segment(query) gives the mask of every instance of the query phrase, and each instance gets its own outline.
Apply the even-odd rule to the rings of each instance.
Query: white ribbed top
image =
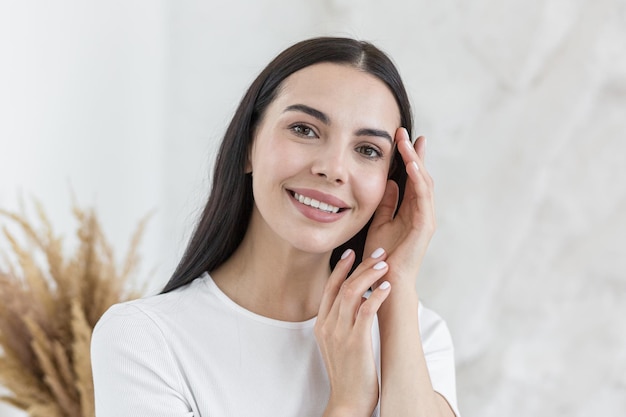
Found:
[[[97,417],[179,417],[186,416],[205,417],[322,416],[329,394],[329,387],[324,365],[313,332],[316,318],[302,322],[286,322],[263,317],[236,304],[217,287],[209,275],[205,274],[187,286],[169,293],[145,298],[113,306],[102,317],[94,330],[92,342],[92,355]],[[433,312],[420,305],[420,328],[429,371],[434,388],[443,395],[456,411],[454,358],[451,339],[445,322]],[[379,340],[377,322],[372,332],[377,361],[379,356]]]

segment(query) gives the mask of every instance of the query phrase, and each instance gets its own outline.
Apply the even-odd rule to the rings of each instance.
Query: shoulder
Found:
[[[204,278],[200,277],[186,286],[168,293],[153,295],[113,305],[106,311],[98,321],[94,329],[94,336],[104,333],[119,332],[124,333],[131,332],[137,332],[141,333],[166,331],[171,318],[192,313],[188,311],[201,303],[196,297],[202,297],[204,282]]]
[[[142,298],[113,305],[99,318],[92,335],[92,350],[101,347],[105,349],[116,348],[123,350],[154,348],[165,343],[169,329],[181,314],[188,314],[188,309],[195,304],[189,298],[194,296],[191,285],[179,290],[164,294],[153,295]]]
[[[155,324],[154,319],[150,317],[150,303],[145,301],[148,299],[140,299],[117,304],[110,306],[101,317],[94,328],[94,336],[104,333],[116,332],[124,332],[136,329],[152,328]]]
[[[142,299],[114,305],[109,308],[98,321],[93,331],[91,345],[92,355],[96,364],[99,357],[124,356],[131,356],[147,349],[153,350],[165,348],[165,340],[162,329],[149,310],[145,310],[146,304]]]
[[[130,381],[145,378],[144,384],[152,383],[151,375],[180,391],[183,385],[172,345],[173,322],[177,320],[177,315],[184,304],[184,294],[173,292],[139,299],[113,305],[105,312],[97,323],[92,334],[91,345],[92,368],[95,380],[99,382],[100,387],[127,383],[131,385]]]
[[[91,361],[95,396],[96,414],[105,416],[132,415],[139,415],[138,410],[142,410],[140,414],[158,416],[189,415],[190,405],[189,394],[172,348],[169,323],[166,319],[180,302],[177,297],[164,294],[113,305],[103,315],[94,328],[91,343]]]

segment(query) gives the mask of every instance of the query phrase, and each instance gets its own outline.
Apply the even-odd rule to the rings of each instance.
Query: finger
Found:
[[[419,136],[416,140],[414,146],[414,148],[418,156],[421,161],[425,161],[426,145],[426,138],[423,136]]]
[[[423,136],[421,136],[416,139],[414,146],[415,153],[418,155],[418,159],[416,161],[421,172],[429,186],[433,187],[433,181],[426,167],[425,163],[426,143],[426,138]]]
[[[379,261],[367,269],[366,269],[356,277],[352,276],[350,280],[344,282],[337,298],[338,302],[338,318],[343,328],[351,328],[354,324],[355,317],[361,303],[362,297],[364,293],[386,274],[388,270],[388,264],[384,261]]]
[[[407,174],[414,184],[421,188],[421,183],[425,182],[427,187],[433,188],[433,183],[432,178],[429,174],[424,163],[426,137],[421,136],[416,139],[415,144],[411,144],[407,131],[403,128],[399,128],[395,137],[398,149],[406,165]]]
[[[322,320],[326,318],[336,298],[342,283],[344,282],[355,260],[355,255],[353,250],[349,249],[343,253],[341,258],[337,263],[326,284],[324,290],[318,313],[318,320]]]
[[[404,134],[399,136],[398,149],[406,163],[406,171],[410,181],[407,185],[405,192],[405,200],[412,204],[403,204],[400,210],[407,215],[417,208],[425,217],[421,220],[434,224],[434,201],[433,194],[434,184],[432,179],[425,167],[424,162],[418,155],[418,151],[422,153],[423,141],[423,137],[417,138],[415,146],[411,145]]]
[[[432,202],[433,201],[432,197],[434,186],[434,182],[425,165],[424,156],[420,156],[420,154],[425,155],[425,146],[426,140],[424,136],[418,137],[414,146],[415,152],[418,156],[417,160],[412,161],[411,166],[407,166],[407,173],[418,187],[418,195],[427,199]],[[425,182],[425,188],[423,185]]]
[[[390,283],[388,281],[384,281],[374,290],[368,299],[361,304],[356,315],[355,328],[358,332],[360,330],[366,333],[370,332],[374,318],[379,309],[390,293],[391,287]]]
[[[396,145],[406,165],[412,161],[419,161],[423,163],[425,159],[426,145],[426,139],[424,136],[420,136],[412,143],[406,128],[398,128],[395,138]]]
[[[429,213],[434,214],[434,203],[433,182],[431,177],[426,173],[424,168],[419,161],[412,161],[411,163],[407,164],[406,171],[413,185],[413,191],[412,198],[419,209],[425,214]],[[409,187],[407,187],[407,196],[409,193]]]
[[[398,203],[399,189],[395,181],[389,180],[388,179],[386,188],[382,199],[374,215],[370,228],[375,228],[393,220],[394,215]]]
[[[405,165],[407,165],[414,161],[416,162],[420,159],[417,153],[416,149],[412,143],[405,128],[399,128],[396,133],[395,139],[398,150],[401,155]],[[418,142],[414,145],[417,146]]]
[[[363,288],[363,285],[355,284],[354,281],[363,279],[362,274],[370,268],[372,268],[378,263],[386,259],[387,255],[383,248],[378,248],[372,252],[370,256],[362,261],[347,279],[344,279],[339,282],[334,282],[328,286],[327,295],[324,296],[325,300],[325,315],[320,318],[318,314],[318,324],[323,319],[330,322],[337,322],[339,318],[341,306],[345,298],[353,298],[358,291],[351,289],[356,287]],[[346,259],[351,259],[354,255],[352,252]],[[359,294],[363,295],[368,287]],[[351,294],[346,295],[342,293],[347,291]]]
[[[374,266],[377,262],[386,260],[388,255],[384,248],[380,247],[371,252],[369,256],[365,257],[365,253],[361,262],[355,269],[348,279],[343,283],[348,283],[353,280],[357,278],[362,272]]]

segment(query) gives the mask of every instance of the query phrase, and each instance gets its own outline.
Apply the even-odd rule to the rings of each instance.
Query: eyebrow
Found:
[[[293,111],[297,111],[302,112],[311,116],[317,119],[326,125],[330,125],[330,120],[328,116],[324,113],[318,110],[306,105],[302,104],[294,104],[285,108],[284,112]],[[394,141],[389,133],[383,130],[370,128],[361,128],[356,133],[357,136],[367,136],[380,137],[389,140],[393,145]]]
[[[327,115],[320,111],[309,106],[302,104],[295,104],[289,106],[285,108],[284,112],[291,111],[299,111],[307,114],[317,119],[326,125],[330,125],[330,120]]]
[[[359,129],[356,133],[357,136],[369,136],[380,137],[384,138],[388,140],[393,144],[394,142],[390,134],[387,132],[383,130],[368,128],[362,128],[364,129]]]

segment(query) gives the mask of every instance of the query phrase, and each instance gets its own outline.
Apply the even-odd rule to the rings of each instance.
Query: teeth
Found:
[[[309,197],[304,196],[294,192],[294,198],[301,203],[329,213],[338,213],[339,208],[327,203],[316,200]]]

